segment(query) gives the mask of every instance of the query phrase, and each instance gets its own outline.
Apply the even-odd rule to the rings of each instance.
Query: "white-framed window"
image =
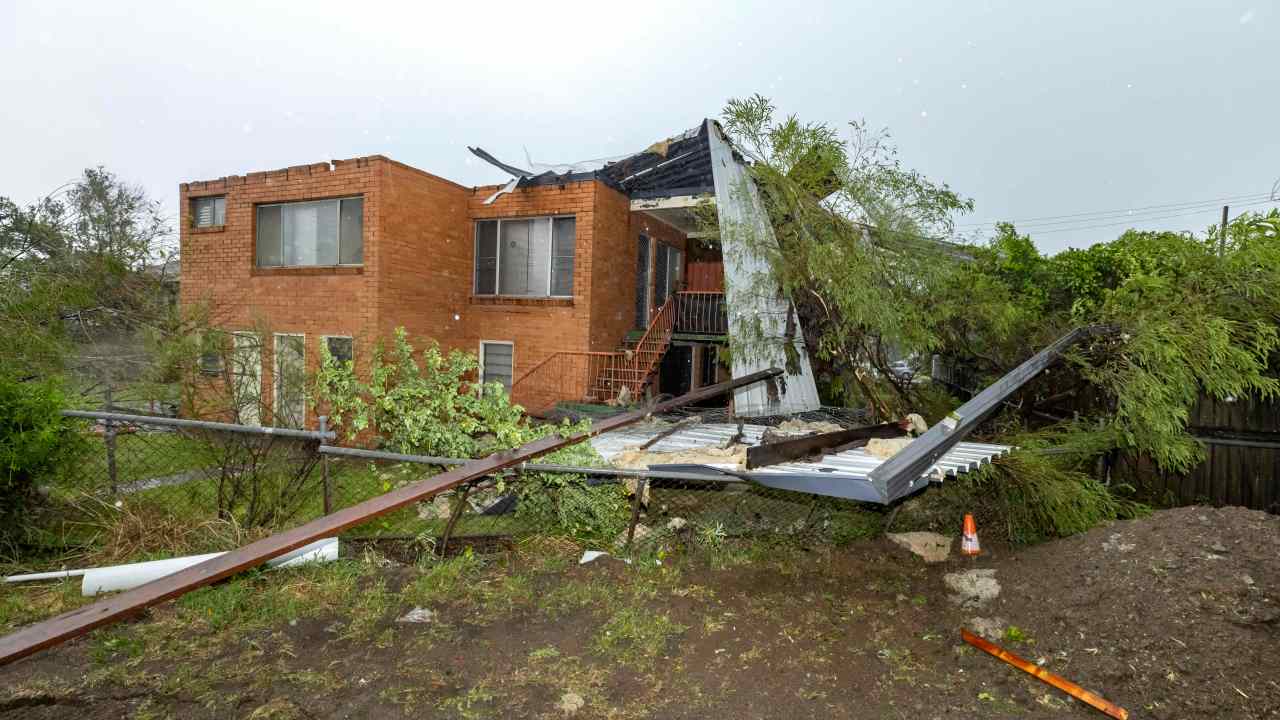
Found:
[[[304,427],[306,411],[305,334],[274,334],[274,406],[275,426],[300,429]]]
[[[509,341],[482,341],[480,343],[480,378],[482,383],[500,382],[509,394],[512,386],[514,370],[514,344]]]
[[[675,247],[660,242],[656,244],[655,267],[654,308],[660,308],[671,294],[679,290],[681,284],[683,271],[683,252]]]
[[[238,331],[232,333],[233,345],[231,376],[232,384],[232,392],[236,421],[242,425],[261,426],[262,374],[262,340],[258,333],[250,331]]]
[[[360,265],[363,261],[363,197],[257,205],[256,242],[256,263],[258,267],[279,267]]]
[[[322,339],[330,356],[340,363],[353,362],[354,358],[354,342],[352,337],[348,336],[323,336]]]
[[[196,228],[215,227],[225,225],[225,196],[194,197],[190,201],[190,208],[192,223]]]
[[[576,239],[576,218],[572,216],[548,216],[532,218],[483,220],[476,221],[474,294],[481,295],[544,297],[571,297],[573,293],[573,280]]]

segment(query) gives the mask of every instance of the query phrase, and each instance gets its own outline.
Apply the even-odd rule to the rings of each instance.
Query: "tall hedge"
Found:
[[[78,457],[85,441],[72,423],[59,414],[66,400],[55,382],[24,382],[9,376],[0,375],[0,534],[12,534],[21,528],[20,515],[29,508],[38,482],[52,478],[65,464]]]

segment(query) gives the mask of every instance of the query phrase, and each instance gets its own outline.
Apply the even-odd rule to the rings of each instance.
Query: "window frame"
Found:
[[[270,270],[277,269],[363,267],[365,230],[364,193],[350,195],[258,203],[254,205],[253,247],[254,251],[253,265],[255,269]],[[307,204],[326,203],[333,202],[336,208],[335,221],[338,263],[332,264],[314,264],[292,265],[284,263],[283,230],[284,226],[283,211],[281,211],[280,228],[281,235],[279,248],[281,263],[274,265],[262,265],[259,260],[259,247],[260,213],[262,208]],[[359,263],[342,263],[342,206],[343,200],[361,200],[361,225],[360,229],[361,259]]]
[[[351,347],[351,357],[349,361],[354,365],[355,361],[355,352],[354,337],[350,335],[326,334],[319,337],[326,352],[332,357],[337,358],[333,354],[329,346],[329,341],[333,339],[340,339],[350,341]]]
[[[280,394],[282,375],[280,368],[281,356],[280,347],[282,338],[289,337],[301,338],[300,346],[302,350],[301,362],[304,375],[303,390],[301,401],[301,415],[299,419],[300,429],[305,429],[308,410],[305,378],[306,366],[306,333],[272,333],[272,363],[273,385],[271,414],[272,414],[273,427],[289,427],[279,425],[281,412],[280,403]]]
[[[553,282],[555,254],[555,220],[560,219],[574,219],[573,252],[572,257],[576,271],[577,239],[577,213],[557,213],[558,214],[486,218],[475,218],[473,224],[473,251],[472,274],[473,282],[472,297],[490,298],[549,299],[557,300],[574,299],[576,288],[572,288],[569,295],[552,295]],[[505,294],[501,292],[502,222],[524,222],[546,220],[550,223],[550,232],[547,251],[547,273],[545,287],[545,294]],[[494,293],[479,293],[479,278],[476,270],[479,259],[480,225],[489,222],[496,223],[496,251],[494,273]]]
[[[195,229],[204,229],[226,227],[226,194],[220,195],[205,195],[190,197],[188,209],[191,217],[191,227]],[[212,221],[207,224],[200,224],[200,215],[197,209],[198,204],[212,202],[214,206],[210,216]],[[222,203],[222,222],[216,222],[218,217],[217,204],[220,199]]]
[[[479,342],[479,381],[480,386],[486,385],[485,376],[486,354],[485,349],[486,345],[504,345],[510,347],[511,365],[510,387],[506,389],[506,393],[510,394],[517,378],[516,371],[516,359],[514,345],[514,341],[502,340],[487,340],[481,339]]]

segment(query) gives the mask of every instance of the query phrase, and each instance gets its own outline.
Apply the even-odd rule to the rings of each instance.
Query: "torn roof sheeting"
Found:
[[[486,204],[493,202],[497,197],[518,187],[598,179],[634,197],[652,197],[683,194],[709,194],[714,192],[705,123],[701,123],[696,127],[674,136],[658,141],[641,151],[617,156],[585,160],[569,163],[536,163],[527,155],[523,166],[505,163],[480,147],[467,147],[475,156],[513,176],[513,180],[487,200]]]
[[[709,145],[718,214],[727,306],[731,309],[728,330],[733,345],[732,376],[739,377],[767,367],[786,367],[786,375],[769,385],[737,390],[734,395],[734,413],[741,416],[786,415],[819,409],[820,403],[799,317],[772,279],[768,262],[756,248],[777,248],[777,241],[756,187],[743,161],[717,123],[708,119],[705,123]]]
[[[728,474],[774,488],[882,504],[887,504],[898,498],[889,498],[869,475],[887,461],[871,455],[860,447],[828,455],[814,462],[790,462],[749,470],[727,463],[711,462],[649,465],[650,469],[657,470],[706,473],[710,479]],[[923,489],[930,481],[937,482],[974,470],[1011,451],[1010,446],[963,442],[954,446],[911,482],[908,494]],[[706,423],[680,429],[655,443],[648,451],[658,453],[677,452],[721,447],[737,434],[739,426],[729,423]],[[607,461],[655,437],[670,426],[647,423],[609,432],[591,439],[592,447]],[[760,445],[766,425],[743,425],[741,443],[750,446]]]

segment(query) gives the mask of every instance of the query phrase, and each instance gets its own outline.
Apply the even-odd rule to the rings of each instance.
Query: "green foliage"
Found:
[[[0,197],[0,329],[11,341],[0,349],[0,366],[39,377],[74,369],[96,380],[124,375],[131,367],[113,352],[91,352],[92,359],[79,363],[68,363],[78,348],[127,339],[152,322],[170,303],[160,263],[174,251],[162,207],[142,190],[100,167],[87,169],[79,179],[26,208]]]
[[[58,413],[66,404],[59,386],[51,382],[23,382],[6,375],[0,375],[0,534],[17,530],[20,525],[15,521],[30,504],[36,484],[39,480],[48,478],[81,456],[87,443],[73,423]]]
[[[316,397],[328,408],[331,425],[354,439],[359,434],[373,429],[384,445],[393,451],[447,457],[478,458],[500,449],[513,448],[543,434],[525,421],[522,408],[512,403],[499,384],[480,386],[469,379],[479,371],[476,356],[457,350],[444,354],[433,340],[420,351],[411,346],[405,329],[397,328],[389,351],[380,342],[374,353],[367,383],[361,379],[350,362],[337,362],[320,343],[322,365],[314,384]]]
[[[1014,539],[1029,540],[1072,533],[1132,510],[1115,493],[1088,478],[1099,455],[1122,451],[1149,457],[1165,472],[1185,472],[1202,459],[1203,449],[1187,432],[1188,418],[1199,397],[1268,399],[1280,394],[1275,361],[1280,352],[1280,211],[1240,216],[1225,229],[1211,227],[1206,234],[1128,231],[1113,240],[1047,257],[1011,224],[1000,224],[990,242],[962,246],[941,241],[951,233],[950,215],[972,209],[972,202],[900,165],[886,134],[868,133],[865,124],[853,123],[848,141],[824,124],[777,117],[769,100],[756,96],[727,103],[723,124],[754,163],[751,168],[766,217],[717,229],[723,238],[731,234],[769,267],[756,285],[780,288],[800,315],[826,399],[869,408],[884,418],[922,410],[932,418],[960,401],[940,395],[930,383],[911,383],[890,371],[891,360],[941,355],[962,373],[958,394],[987,385],[1072,327],[1100,323],[1117,331],[1071,352],[1066,365],[1031,384],[992,420],[998,436],[1021,435],[1053,423],[1054,414],[1038,408],[1041,397],[1068,398],[1070,405],[1053,411],[1080,421],[1052,428],[1052,440],[1069,458],[1017,458],[988,471],[1003,480],[992,484]],[[769,342],[746,323],[746,340],[735,339],[734,352],[748,352],[750,344]],[[753,230],[766,222],[775,229],[776,244]]]
[[[372,430],[380,443],[393,451],[444,457],[480,457],[522,445],[555,432],[563,436],[584,431],[590,423],[533,424],[497,383],[482,387],[471,380],[478,372],[476,356],[456,350],[445,355],[433,341],[419,352],[409,342],[404,329],[399,328],[389,352],[377,347],[366,384],[350,362],[337,363],[321,345],[322,365],[314,384],[316,397],[329,411],[332,425],[353,440]],[[625,528],[629,513],[625,492],[619,484],[589,486],[581,475],[558,473],[523,473],[516,482],[500,481],[499,492],[513,491],[518,495],[517,515],[539,529],[586,540],[610,540]],[[579,443],[549,454],[543,462],[579,466],[598,466],[603,462],[588,443]]]

